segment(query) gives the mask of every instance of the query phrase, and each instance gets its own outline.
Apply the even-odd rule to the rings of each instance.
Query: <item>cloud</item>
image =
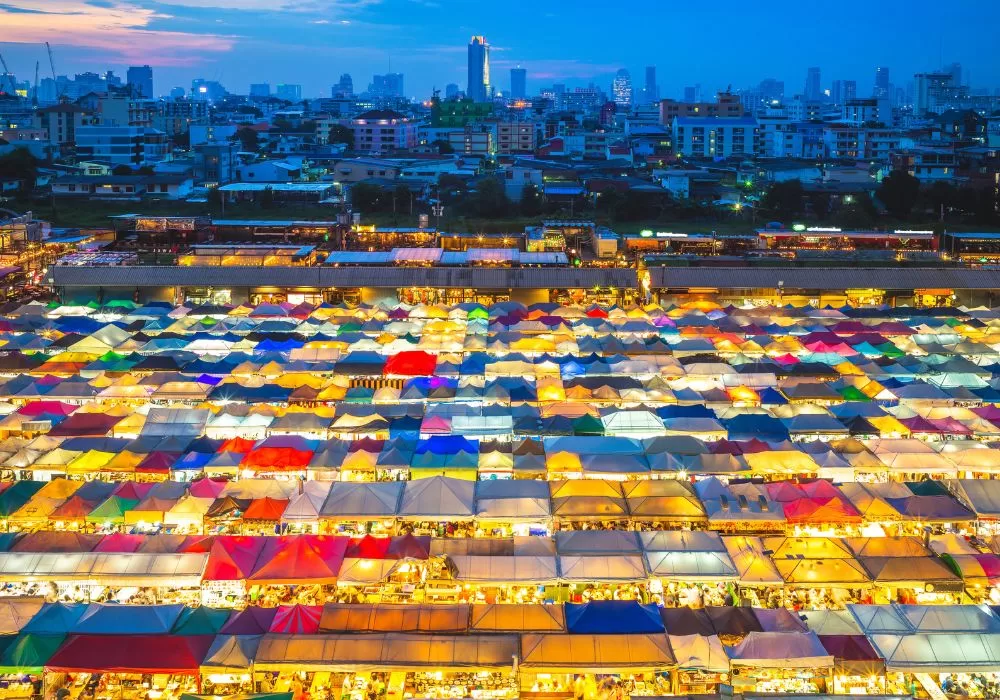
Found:
[[[126,2],[106,4],[73,0],[45,0],[45,10],[39,13],[33,2],[10,3],[0,6],[0,23],[5,29],[4,40],[13,43],[41,43],[47,41],[54,44],[91,50],[98,55],[127,62],[139,62],[162,66],[180,66],[195,65],[204,59],[205,54],[221,53],[231,50],[236,38],[210,33],[195,33],[150,29],[154,22],[170,19],[170,15]]]
[[[315,20],[310,20],[310,23],[316,25],[326,25],[330,24],[330,20],[324,19],[319,19]]]

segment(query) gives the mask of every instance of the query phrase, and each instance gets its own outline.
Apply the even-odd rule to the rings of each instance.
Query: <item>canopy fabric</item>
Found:
[[[364,671],[373,668],[405,671],[427,669],[478,669],[485,670],[511,668],[518,651],[517,636],[501,635],[440,635],[388,634],[350,635],[320,634],[316,635],[265,635],[258,648],[254,669],[265,671],[310,669],[334,671]]]
[[[758,668],[793,669],[808,669],[831,668],[834,664],[834,658],[827,651],[814,632],[750,632],[742,642],[728,650],[732,666],[750,666]]]
[[[197,672],[215,638],[210,635],[188,636],[156,635],[126,635],[118,636],[70,635],[52,656],[46,665],[47,669],[60,672],[123,673],[150,673],[193,674]]]
[[[521,636],[521,665],[535,672],[568,673],[626,673],[638,670],[649,671],[663,671],[674,667],[675,661],[666,634],[635,634],[631,635],[615,634],[598,635],[594,634],[548,634],[526,633]]]

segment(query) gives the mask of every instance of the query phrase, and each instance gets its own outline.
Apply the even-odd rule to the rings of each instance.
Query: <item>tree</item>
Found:
[[[521,198],[519,205],[521,215],[528,217],[535,217],[541,215],[544,210],[544,203],[541,194],[536,186],[532,184],[528,184],[523,188]]]
[[[884,178],[876,193],[879,200],[892,216],[899,219],[906,219],[914,208],[920,193],[920,183],[917,178],[904,171],[894,170]]]
[[[831,195],[827,192],[813,192],[809,194],[808,199],[813,215],[820,219],[826,219],[830,213],[831,205]]]
[[[354,144],[354,135],[352,130],[348,127],[339,124],[335,124],[330,127],[329,134],[328,143],[333,144],[343,144],[349,148],[352,148]]]
[[[383,210],[385,209],[384,202],[388,199],[382,189],[376,185],[365,183],[357,183],[351,187],[349,193],[352,209],[357,212],[368,214]]]
[[[262,209],[270,209],[274,207],[275,203],[273,191],[271,187],[267,187],[261,191],[257,201]]]
[[[242,150],[252,152],[257,150],[259,146],[259,140],[257,131],[248,127],[244,127],[237,130],[235,136],[241,143]]]
[[[27,148],[18,148],[0,157],[0,178],[20,180],[19,193],[28,193],[34,189],[37,176],[38,161]]]
[[[134,174],[133,169],[128,165],[123,164],[115,166],[112,170],[112,175],[117,176],[129,176]]]
[[[764,208],[772,211],[779,216],[794,216],[803,213],[803,204],[804,190],[800,180],[796,179],[783,182],[776,182],[770,186],[763,199]]]
[[[511,208],[503,183],[492,177],[481,180],[477,186],[475,196],[471,198],[470,205],[471,213],[486,218],[508,216]]]
[[[447,140],[443,139],[438,139],[434,141],[429,145],[436,147],[439,154],[449,154],[454,153],[454,149]]]
[[[207,197],[208,202],[213,209],[222,209],[224,194],[218,187],[213,187],[208,190]]]

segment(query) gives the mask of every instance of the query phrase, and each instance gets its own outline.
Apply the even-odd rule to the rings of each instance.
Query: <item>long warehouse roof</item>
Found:
[[[50,268],[50,283],[59,286],[141,287],[186,286],[391,287],[421,286],[494,289],[513,288],[524,289],[609,287],[628,288],[637,286],[637,272],[633,269],[565,268],[501,268],[479,267],[446,268],[430,267],[378,267],[240,266],[225,267],[211,266],[57,266]]]
[[[819,289],[875,288],[892,289],[946,288],[951,289],[1000,289],[1000,270],[958,268],[886,267],[869,268],[861,267],[804,267],[798,268],[782,267],[753,268],[749,267],[661,267],[649,269],[651,286],[655,288],[689,288],[693,287],[734,288],[776,288],[780,285],[786,288]]]

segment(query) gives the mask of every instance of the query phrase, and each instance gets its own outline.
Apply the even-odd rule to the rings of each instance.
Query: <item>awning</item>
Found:
[[[834,666],[834,659],[825,649],[814,632],[750,632],[745,639],[736,646],[728,649],[732,666],[745,666],[757,668],[792,669],[807,669],[828,668]]]
[[[367,671],[373,668],[390,671],[466,669],[471,670],[512,669],[514,657],[518,654],[518,638],[513,635],[428,635],[406,634],[370,634],[364,635],[321,634],[317,635],[265,635],[258,649],[254,669],[263,671],[288,670]]]
[[[62,672],[178,674],[193,674],[197,672],[214,640],[214,636],[130,635],[116,636],[70,635],[45,666],[48,670]]]
[[[521,666],[536,672],[575,673],[625,673],[637,671],[661,671],[674,667],[675,663],[666,634],[609,634],[605,635],[587,634],[539,634],[531,633],[521,635]]]

